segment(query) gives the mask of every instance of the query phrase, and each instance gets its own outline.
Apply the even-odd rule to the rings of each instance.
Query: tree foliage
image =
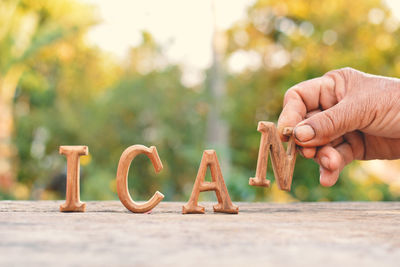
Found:
[[[210,108],[210,98],[207,88],[207,79],[204,85],[188,88],[181,83],[182,71],[180,66],[169,64],[163,55],[163,51],[148,33],[144,32],[142,45],[132,48],[123,65],[98,48],[88,45],[85,40],[87,32],[98,20],[92,8],[74,1],[4,1],[0,6],[0,18],[7,27],[0,28],[0,71],[2,76],[12,67],[20,64],[24,66],[12,103],[15,125],[14,143],[18,153],[18,181],[11,198],[49,199],[61,197],[65,189],[65,159],[58,154],[58,145],[89,145],[90,155],[82,158],[82,199],[116,199],[115,176],[119,157],[125,148],[133,144],[156,145],[164,166],[163,171],[156,175],[149,160],[141,155],[131,164],[129,188],[135,199],[146,199],[156,190],[163,192],[168,200],[185,200],[189,196],[205,145],[206,118]],[[230,129],[230,151],[233,169],[225,175],[230,193],[234,200],[308,201],[325,200],[390,200],[400,198],[389,186],[373,176],[367,175],[364,180],[357,179],[356,175],[361,169],[357,162],[345,170],[337,185],[329,189],[320,187],[318,165],[311,161],[299,158],[296,165],[292,193],[279,192],[274,184],[271,189],[248,187],[248,178],[254,175],[259,145],[260,135],[256,130],[258,120],[276,121],[282,108],[283,95],[288,88],[301,81],[319,76],[332,69],[349,66],[368,72],[395,77],[400,71],[398,31],[398,23],[383,4],[378,0],[334,1],[293,1],[259,0],[248,11],[248,16],[225,32],[227,46],[223,58],[227,93],[224,103],[219,103]],[[247,66],[237,71],[238,58],[251,59]],[[271,166],[267,177],[273,177]],[[1,199],[11,195],[0,194]]]

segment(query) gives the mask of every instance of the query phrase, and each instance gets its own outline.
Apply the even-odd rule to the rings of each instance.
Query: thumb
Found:
[[[345,101],[341,101],[336,105],[305,120],[296,125],[294,132],[297,144],[306,147],[312,147],[325,145],[348,132],[352,132],[358,128],[360,124],[362,113],[358,112],[359,108],[359,105],[354,105]]]

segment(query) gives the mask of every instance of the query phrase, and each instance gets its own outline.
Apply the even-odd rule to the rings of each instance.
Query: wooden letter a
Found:
[[[274,124],[275,123],[262,121],[258,125],[258,131],[262,133],[257,164],[256,175],[254,178],[250,178],[249,184],[253,186],[260,186],[267,187],[270,185],[270,181],[266,179],[268,159],[268,154],[271,150],[271,160],[275,178],[279,187],[281,190],[290,191],[296,158],[296,147],[292,128],[285,128],[283,132],[285,136],[290,136],[286,152],[281,142],[276,128]]]
[[[60,211],[65,212],[73,212],[71,211],[80,212],[84,212],[85,210],[86,204],[80,201],[80,165],[80,161],[79,157],[83,155],[88,155],[88,146],[59,146],[59,153],[66,156],[67,160],[67,177],[66,198],[66,202],[60,206]]]
[[[227,213],[237,214],[239,209],[236,205],[232,204],[231,200],[224,181],[216,153],[214,150],[205,150],[203,154],[199,169],[197,175],[195,183],[188,203],[183,206],[182,212],[183,214],[194,213],[199,213],[201,214],[205,212],[205,208],[198,205],[198,198],[200,192],[209,191],[215,191],[219,203],[213,206],[214,212],[218,212]],[[204,181],[206,173],[208,167],[210,167],[212,182],[208,182]]]

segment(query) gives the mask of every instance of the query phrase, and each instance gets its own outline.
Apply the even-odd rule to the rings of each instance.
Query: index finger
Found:
[[[329,75],[324,75],[324,76],[302,82],[290,88],[285,95],[283,109],[278,120],[278,131],[282,140],[286,141],[287,138],[282,135],[282,130],[286,127],[295,127],[300,122],[305,119],[307,113],[314,110],[320,109],[324,110],[329,108],[338,103],[335,91],[335,80]]]

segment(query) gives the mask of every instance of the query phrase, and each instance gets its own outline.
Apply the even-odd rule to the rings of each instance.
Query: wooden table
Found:
[[[377,266],[400,266],[400,202],[379,202],[359,203],[351,202],[329,203],[300,203],[284,204],[262,203],[234,203],[240,206],[239,215],[212,214],[212,203],[205,203],[206,215],[181,215],[182,203],[163,202],[150,214],[132,214],[125,209],[120,202],[87,202],[87,213],[62,213],[57,210],[61,202],[51,201],[0,201],[0,266],[64,266],[68,265],[91,266],[207,266]]]

